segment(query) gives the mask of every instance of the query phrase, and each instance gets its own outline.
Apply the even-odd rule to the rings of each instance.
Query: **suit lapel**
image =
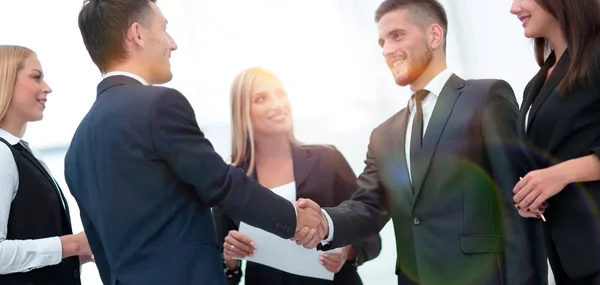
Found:
[[[299,189],[303,182],[308,178],[315,163],[316,158],[315,156],[311,156],[309,152],[301,147],[296,145],[292,145],[293,169],[294,174],[294,178],[296,185],[296,189]]]
[[[408,107],[399,112],[388,133],[394,135],[388,136],[391,150],[389,153],[392,154],[390,162],[392,163],[392,169],[394,184],[398,186],[397,189],[404,192],[400,194],[405,196],[408,201],[414,201],[414,197],[410,180],[408,169],[409,165],[406,158],[406,134],[410,113]]]
[[[520,137],[524,137],[526,133],[525,129],[525,125],[529,122],[526,117],[532,103],[535,99],[539,93],[544,83],[546,75],[548,70],[554,62],[554,53],[551,53],[547,60],[542,66],[538,72],[535,76],[527,86],[524,93],[523,102],[519,113],[517,129]]]
[[[314,167],[313,167],[316,161],[316,156],[312,156],[308,151],[297,145],[292,145],[293,170],[294,174],[294,180],[296,185],[296,189],[300,189],[301,184],[306,181]],[[246,161],[241,167],[246,173],[249,168],[248,159]],[[256,181],[258,181],[256,167],[250,176]]]
[[[541,72],[536,76],[536,80],[541,86],[530,91],[529,97],[533,97],[527,124],[529,126],[534,119],[538,111],[547,99],[555,90],[564,77],[569,67],[570,57],[567,49],[565,51],[557,63],[554,69],[548,78],[545,80],[548,69],[555,63],[555,56],[553,51],[544,64],[542,69],[543,73]],[[531,92],[540,90],[538,95],[537,92],[531,94]]]
[[[422,186],[432,159],[438,144],[441,135],[450,116],[455,103],[461,93],[461,90],[464,85],[464,80],[455,75],[452,75],[442,90],[438,98],[424,136],[422,149],[416,166],[412,173],[413,188],[415,192],[415,200],[417,198]]]

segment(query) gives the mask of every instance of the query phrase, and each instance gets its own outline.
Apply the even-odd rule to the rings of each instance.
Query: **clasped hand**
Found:
[[[329,226],[326,218],[319,205],[310,199],[305,199],[301,198],[296,202],[297,218],[297,223],[295,236],[291,240],[296,241],[297,244],[309,249],[315,248],[329,233]]]
[[[513,197],[515,206],[518,210],[520,215],[524,217],[532,217],[539,218],[541,213],[543,213],[548,206],[547,200],[560,192],[569,182],[563,174],[555,167],[548,167],[548,168],[532,171],[530,172],[517,183],[513,190]]]

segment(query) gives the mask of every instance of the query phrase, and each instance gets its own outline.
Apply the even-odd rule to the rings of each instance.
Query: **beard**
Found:
[[[431,49],[424,43],[423,43],[421,47],[417,53],[412,57],[407,58],[403,63],[396,67],[392,68],[392,72],[395,78],[396,83],[401,86],[406,86],[415,82],[423,73],[432,61],[433,57],[433,53]]]

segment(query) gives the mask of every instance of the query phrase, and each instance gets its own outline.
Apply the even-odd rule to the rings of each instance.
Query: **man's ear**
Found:
[[[432,24],[429,30],[428,37],[428,41],[432,49],[435,50],[443,48],[444,43],[445,39],[444,36],[444,32],[441,26],[437,24]]]
[[[125,39],[127,43],[140,46],[140,47],[144,47],[145,45],[145,34],[143,33],[143,29],[141,25],[139,23],[135,22],[127,29],[125,36]]]

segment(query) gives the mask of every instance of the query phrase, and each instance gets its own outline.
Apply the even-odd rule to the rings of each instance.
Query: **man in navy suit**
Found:
[[[97,99],[77,129],[65,159],[65,174],[68,185],[79,206],[83,224],[104,284],[195,284],[226,284],[222,266],[220,244],[217,240],[210,208],[216,204],[236,218],[284,238],[293,238],[306,247],[315,247],[326,227],[323,215],[313,210],[298,209],[291,203],[249,179],[244,172],[225,163],[199,129],[193,109],[183,95],[174,89],[152,86],[170,81],[172,77],[169,61],[170,53],[178,47],[166,31],[167,21],[153,0],[87,0],[79,15],[79,25],[85,45],[92,59],[104,76],[97,89]]]

